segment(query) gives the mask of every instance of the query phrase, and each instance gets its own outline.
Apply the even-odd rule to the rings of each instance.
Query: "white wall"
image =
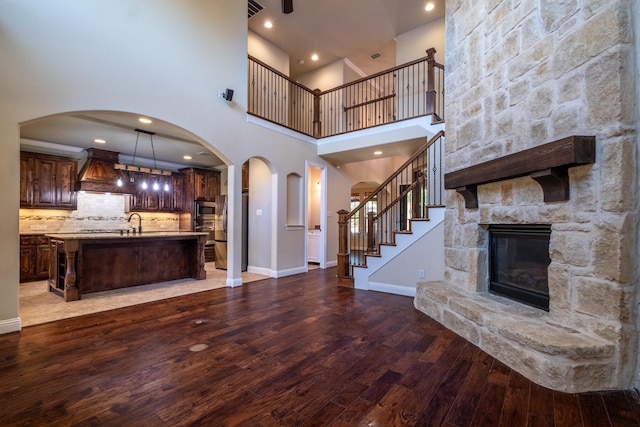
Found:
[[[444,279],[444,222],[441,222],[404,251],[370,276],[369,280],[377,284],[393,288],[398,292],[398,288],[407,288],[405,295],[415,295],[417,281],[436,281]],[[419,278],[419,270],[424,270],[424,278]]]
[[[188,131],[229,165],[228,182],[232,212],[240,212],[241,165],[248,157],[266,158],[277,177],[275,213],[285,212],[284,190],[288,171],[305,175],[305,161],[326,164],[316,153],[316,146],[247,122],[246,115],[247,83],[247,44],[246,3],[231,0],[178,2],[165,0],[124,0],[62,1],[21,0],[0,2],[0,49],[2,56],[0,63],[0,180],[0,198],[5,204],[5,212],[0,225],[0,251],[3,255],[0,262],[0,331],[15,330],[18,324],[18,231],[19,123],[49,115],[84,110],[107,110],[131,112],[169,123]],[[269,242],[256,242],[269,247],[277,242],[272,258],[276,265],[294,263],[303,266],[307,263],[299,254],[304,253],[305,235],[286,235],[284,231],[284,213],[271,220],[277,232]],[[231,247],[227,282],[240,283],[240,221],[230,221],[229,238]],[[219,88],[235,89],[234,102],[225,102],[216,97]],[[345,197],[342,191],[329,193],[329,209],[335,209]],[[329,170],[329,187],[343,185],[344,179],[337,170]],[[337,251],[337,237],[330,236],[328,252],[334,261]]]
[[[322,91],[338,87],[344,83],[345,64],[343,59],[342,59],[326,65],[316,70],[305,73],[295,77],[296,80],[311,90],[318,89]]]
[[[248,217],[249,241],[248,250],[248,261],[250,268],[255,267],[265,269],[271,269],[271,262],[272,250],[271,245],[261,244],[272,241],[272,199],[273,195],[272,186],[272,173],[267,164],[261,159],[253,158],[249,160],[249,196]]]
[[[275,69],[288,76],[289,74],[289,59],[290,61],[289,55],[276,46],[252,31],[248,31],[248,54],[265,63]]]
[[[445,19],[444,18],[429,23],[396,37],[396,64],[400,65],[426,56],[426,50],[432,47],[436,48],[436,53],[435,58],[437,63],[444,64],[445,52]]]

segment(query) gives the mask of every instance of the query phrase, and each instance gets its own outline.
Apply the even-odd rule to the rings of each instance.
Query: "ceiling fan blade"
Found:
[[[293,12],[293,0],[282,0],[282,13],[287,14]]]

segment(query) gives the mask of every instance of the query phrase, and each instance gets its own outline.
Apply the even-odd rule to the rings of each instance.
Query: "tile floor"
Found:
[[[22,326],[24,327],[72,317],[164,299],[224,287],[226,282],[226,270],[215,270],[215,263],[206,263],[207,279],[203,280],[185,279],[121,289],[94,293],[83,295],[81,300],[66,302],[58,295],[48,292],[47,281],[30,282],[20,284],[19,310]],[[242,282],[247,283],[267,278],[268,276],[244,272],[242,276]]]

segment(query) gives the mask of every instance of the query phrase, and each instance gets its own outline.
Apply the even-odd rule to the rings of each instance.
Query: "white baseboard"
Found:
[[[252,266],[248,266],[247,268],[247,272],[257,274],[264,275],[270,277],[274,277],[271,269],[267,268]]]
[[[21,326],[21,321],[20,316],[16,318],[8,319],[0,321],[0,334],[4,334],[9,333],[21,331],[22,327]]]
[[[327,261],[325,264],[325,268],[336,267],[337,265],[337,260],[332,260],[334,261]]]
[[[233,279],[227,278],[226,281],[226,286],[229,287],[235,287],[240,286],[243,284],[241,278],[237,278]]]
[[[306,273],[308,271],[308,267],[305,265],[306,266],[297,267],[289,269],[276,271],[274,276],[272,277],[279,278],[302,273]]]
[[[369,282],[369,290],[388,293],[412,297],[415,297],[416,291],[415,287],[402,286],[393,284],[388,284],[377,282]]]

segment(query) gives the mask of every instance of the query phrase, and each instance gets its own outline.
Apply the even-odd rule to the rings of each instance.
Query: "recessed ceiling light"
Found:
[[[192,158],[192,156],[188,155],[184,155],[183,158],[185,160],[191,160]]]
[[[273,25],[271,21],[265,21],[264,26],[269,29],[273,27]]]
[[[372,154],[377,155],[381,155],[382,153],[382,151],[374,151],[374,153]]]
[[[311,58],[313,61],[317,61],[319,58],[317,54],[313,54],[311,57]]]
[[[106,140],[98,138],[93,140],[95,141],[93,142],[100,144],[105,144],[106,142]]]
[[[149,119],[144,117],[138,118],[139,122],[143,123],[148,124],[152,123],[152,120]]]
[[[427,11],[432,11],[435,7],[435,6],[432,2],[426,4],[425,9]]]

